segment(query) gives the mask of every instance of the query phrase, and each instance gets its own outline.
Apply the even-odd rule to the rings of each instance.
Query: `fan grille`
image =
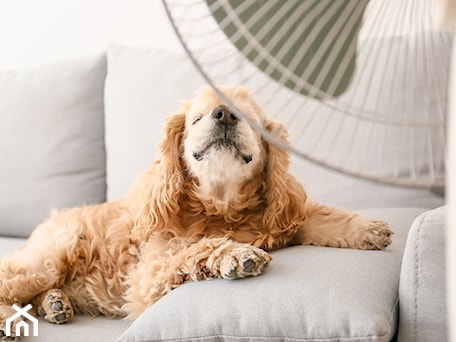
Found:
[[[352,0],[336,1],[315,0],[261,1],[213,1],[164,0],[165,7],[178,36],[187,52],[208,83],[218,91],[217,85],[236,84],[249,86],[258,102],[269,116],[284,123],[289,130],[291,144],[285,146],[257,127],[269,139],[300,156],[324,166],[356,176],[387,183],[418,187],[440,186],[444,184],[446,157],[446,127],[447,93],[452,36],[450,32],[439,30],[433,20],[434,7],[431,0],[405,0],[400,2],[379,0],[363,1]]]

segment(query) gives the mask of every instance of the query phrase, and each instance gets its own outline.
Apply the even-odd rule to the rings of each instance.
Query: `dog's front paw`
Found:
[[[272,258],[269,254],[261,249],[252,246],[236,247],[225,255],[224,255],[220,265],[220,272],[223,279],[234,279],[243,278],[251,276],[256,276],[262,273],[262,272],[268,265]]]
[[[7,337],[6,321],[9,317],[13,316],[16,312],[12,309],[12,307],[5,305],[0,305],[0,341],[16,341],[17,339],[15,332],[16,330],[16,323],[17,323],[22,319],[20,318],[16,319],[11,322],[10,329],[10,333]]]
[[[378,220],[370,220],[365,226],[365,233],[364,241],[362,247],[364,249],[383,249],[392,243],[391,235],[393,235],[393,231],[390,228],[386,222]]]
[[[57,324],[61,324],[66,322],[73,317],[74,313],[71,302],[67,296],[64,292],[58,289],[52,289],[43,294],[41,305],[38,311],[39,315],[49,322]]]
[[[6,336],[6,327],[2,324],[0,322],[0,341],[17,341],[17,337],[15,335],[15,323],[12,323],[11,328],[11,334],[10,336]]]
[[[6,333],[6,328],[3,323],[0,323],[0,341],[17,341],[17,338],[15,334],[15,328],[16,324],[14,323],[11,324],[11,332],[10,336],[7,336]]]

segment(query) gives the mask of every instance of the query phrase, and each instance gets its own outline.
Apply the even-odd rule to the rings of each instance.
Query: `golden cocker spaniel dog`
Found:
[[[27,242],[12,255],[0,262],[0,325],[14,313],[12,305],[32,304],[37,314],[54,323],[62,323],[71,318],[74,312],[120,317],[135,318],[164,295],[186,281],[215,278],[233,279],[259,275],[272,259],[266,251],[299,244],[366,249],[382,249],[391,243],[391,231],[385,222],[361,217],[354,213],[320,205],[308,199],[302,187],[288,171],[289,153],[266,141],[244,121],[234,115],[208,87],[192,101],[184,103],[181,109],[167,118],[159,148],[159,158],[133,185],[123,200],[56,212],[33,232]],[[268,119],[245,87],[221,87],[224,94],[249,118],[286,142],[288,133],[283,125]]]

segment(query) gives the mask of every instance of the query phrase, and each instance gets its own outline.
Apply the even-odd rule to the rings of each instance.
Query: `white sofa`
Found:
[[[444,268],[444,234],[445,216],[444,197],[435,192],[376,184],[336,173],[293,157],[292,171],[303,183],[310,197],[328,205],[342,206],[372,217],[388,221],[395,232],[392,245],[383,251],[367,251],[301,246],[276,251],[270,267],[259,277],[233,281],[218,280],[189,283],[171,292],[154,305],[134,322],[77,316],[67,324],[58,326],[39,320],[39,337],[24,338],[31,341],[221,341],[432,341],[446,341],[446,318]],[[136,176],[153,162],[164,117],[179,107],[179,100],[191,98],[203,83],[184,53],[112,45],[106,55],[99,55],[30,69],[0,72],[0,258],[21,245],[36,225],[47,217],[50,210],[120,198]]]

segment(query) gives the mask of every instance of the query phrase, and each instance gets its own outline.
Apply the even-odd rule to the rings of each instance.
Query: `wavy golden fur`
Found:
[[[3,320],[12,314],[11,304],[33,303],[37,313],[53,323],[62,323],[70,319],[74,311],[116,317],[135,318],[165,294],[186,281],[213,278],[233,279],[260,274],[271,260],[267,251],[298,244],[367,249],[382,249],[390,243],[391,232],[386,223],[361,217],[351,212],[323,206],[308,199],[302,187],[288,171],[289,153],[266,141],[246,123],[235,116],[211,89],[205,89],[194,100],[183,103],[182,108],[167,118],[159,147],[159,159],[133,185],[124,199],[119,201],[55,212],[31,234],[30,238],[20,249],[0,262],[0,338]],[[245,87],[222,87],[223,93],[246,115],[286,143],[287,132],[284,126],[267,118]]]

